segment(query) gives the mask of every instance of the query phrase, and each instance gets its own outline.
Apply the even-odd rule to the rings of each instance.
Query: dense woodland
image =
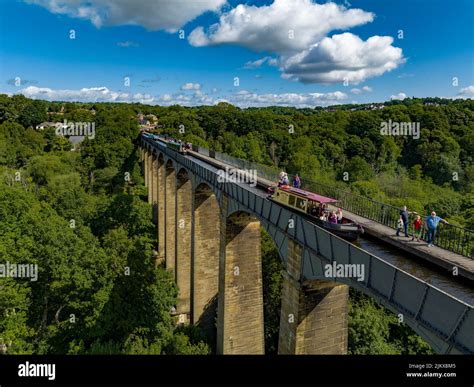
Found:
[[[383,109],[374,110],[362,105],[339,106],[328,109],[300,109],[280,107],[241,109],[228,104],[188,108],[177,106],[166,107],[131,104],[98,103],[94,104],[35,101],[19,96],[0,96],[0,262],[39,264],[39,281],[0,278],[0,337],[7,346],[7,353],[90,354],[106,353],[201,354],[213,353],[213,345],[205,342],[196,327],[177,328],[169,312],[175,304],[178,290],[170,275],[161,267],[155,268],[152,250],[156,240],[139,164],[136,140],[139,133],[138,114],[157,116],[156,131],[241,158],[298,173],[305,179],[336,185],[375,199],[398,206],[404,204],[421,213],[433,209],[454,224],[474,229],[474,100],[410,99],[388,102]],[[350,305],[349,352],[356,354],[396,353],[431,353],[429,346],[389,312],[367,297],[351,291]],[[278,332],[281,277],[279,258],[271,239],[263,232],[263,244],[266,348],[268,353],[276,352]],[[68,139],[56,135],[54,128],[37,130],[36,125],[46,121],[65,121],[95,122],[95,139],[85,140],[73,152]],[[380,136],[380,122],[390,120],[400,122],[420,122],[421,138]],[[348,172],[349,180],[343,181],[344,172]]]

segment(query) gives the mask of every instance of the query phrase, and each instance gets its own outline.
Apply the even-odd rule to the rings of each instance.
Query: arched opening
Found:
[[[162,260],[165,258],[165,239],[166,241],[165,231],[165,175],[164,158],[162,153],[159,153],[158,157],[157,178],[157,228],[158,250],[158,258]]]
[[[143,151],[143,170],[145,187],[148,187],[149,185],[149,158],[151,157],[151,153],[149,151],[147,146]]]
[[[217,344],[217,352],[221,354],[264,354],[264,321],[263,308],[261,252],[260,239],[260,221],[249,213],[238,211],[227,217],[225,225],[225,257],[221,259],[220,274]]]
[[[273,235],[275,230],[270,231],[261,226],[261,244],[262,266],[263,300],[264,298],[264,319],[265,341],[265,354],[272,354],[274,355],[278,353],[278,348],[280,325],[281,303],[281,294],[283,282],[283,275],[282,273],[285,268],[283,258],[279,249],[279,243],[281,244],[283,240],[275,241]],[[285,235],[281,234],[278,239],[283,239]]]
[[[175,271],[176,261],[176,174],[172,160],[168,160],[165,169],[165,257],[166,269],[172,272],[174,276],[176,275]]]
[[[341,355],[347,353],[348,291],[348,286],[324,280],[314,281],[310,284],[304,283],[303,287],[295,286],[291,278],[284,277],[282,291],[282,299],[278,350],[278,354],[324,354]]]
[[[151,187],[152,181],[151,183],[152,173],[153,154],[150,149],[147,150],[146,165],[146,184],[148,188],[148,203],[152,205],[152,192]]]
[[[150,186],[151,194],[152,212],[153,222],[157,225],[158,209],[157,203],[158,201],[158,162],[156,152],[153,152],[152,157],[152,168]]]
[[[179,290],[177,309],[178,314],[184,315],[186,322],[189,318],[191,307],[190,302],[191,290],[191,281],[192,227],[192,184],[187,171],[183,168],[178,173],[176,191],[177,191],[176,200],[176,280]],[[184,322],[182,319],[179,320]]]
[[[142,143],[139,149],[140,149],[140,169],[143,176],[145,176],[144,169],[145,156],[146,152],[145,148],[143,144]]]
[[[200,326],[203,333],[207,338],[210,343],[215,342],[216,333],[215,325],[215,321],[217,309],[217,298],[219,282],[220,225],[220,211],[219,204],[215,195],[211,188],[207,185],[203,183],[196,187],[194,194],[194,229],[192,273],[192,298],[191,302],[192,318],[192,323]]]

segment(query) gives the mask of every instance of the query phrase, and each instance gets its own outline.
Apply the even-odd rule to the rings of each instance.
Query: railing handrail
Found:
[[[327,187],[327,188],[340,191],[343,193],[356,197],[373,202],[382,206],[390,208],[401,212],[401,208],[390,204],[383,203],[366,196],[360,195],[349,190],[345,190],[339,187],[333,187],[327,184],[319,182],[312,180],[307,180],[312,183]],[[449,224],[443,224],[443,227],[451,227],[460,229],[474,234],[474,230],[448,223]],[[424,218],[430,215],[423,215],[419,213],[415,213]],[[410,215],[416,212],[410,211],[409,210],[409,215]]]

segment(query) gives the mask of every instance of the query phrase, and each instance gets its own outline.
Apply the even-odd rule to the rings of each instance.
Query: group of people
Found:
[[[413,235],[411,240],[413,241],[416,239],[419,243],[423,230],[423,226],[425,226],[427,231],[427,239],[428,247],[433,247],[437,228],[440,222],[443,223],[448,224],[448,222],[440,217],[436,215],[435,211],[431,212],[430,216],[425,217],[424,223],[420,215],[413,211],[413,212],[408,211],[406,206],[403,206],[400,212],[400,217],[397,223],[397,227],[396,236],[399,237],[402,230],[404,231],[405,237],[409,237],[408,231],[409,217],[410,213],[415,215],[415,217],[412,224],[413,228]]]
[[[310,211],[310,214],[318,218],[323,221],[328,221],[329,223],[340,224],[342,223],[343,216],[341,207],[334,211],[329,211],[327,204],[323,203],[318,206],[314,204]]]
[[[186,149],[192,149],[192,143],[183,141],[184,140],[171,138],[169,140],[173,142],[177,143],[181,145]]]
[[[408,231],[409,221],[410,214],[416,215],[412,223],[413,233],[411,241],[420,241],[425,226],[427,233],[427,242],[429,247],[433,247],[437,228],[440,222],[448,225],[447,221],[436,215],[436,211],[432,211],[430,215],[423,220],[420,215],[413,211],[408,211],[406,206],[403,206],[400,212],[400,216],[397,225],[396,237],[399,237],[402,230],[407,238],[409,235]],[[336,224],[342,222],[343,217],[341,208],[338,208],[337,211],[329,211],[326,204],[322,203],[319,206],[315,204],[310,210],[310,214],[317,217],[321,220]],[[278,187],[286,186],[290,186],[290,181],[287,173],[282,170],[279,175]],[[292,179],[291,185],[295,188],[301,188],[301,178],[297,173]]]
[[[278,187],[284,186],[288,186],[290,185],[290,181],[289,180],[288,175],[286,172],[282,171],[279,175]],[[301,179],[297,173],[292,179],[292,186],[295,188],[301,188]]]
[[[342,219],[343,217],[341,208],[338,208],[337,211],[329,211],[327,204],[323,203],[318,205],[314,203],[310,210],[310,214],[320,219],[321,220],[336,224],[338,223],[342,223]],[[279,173],[278,187],[284,186],[289,187],[290,185],[290,181],[287,173],[283,171]],[[295,188],[301,188],[301,180],[300,175],[296,174],[292,177],[291,186]]]
[[[182,145],[185,148],[183,149],[187,149],[191,150],[192,148],[192,143],[183,141],[184,140],[174,138],[174,137],[158,135],[157,137],[162,137],[166,140],[172,142]]]

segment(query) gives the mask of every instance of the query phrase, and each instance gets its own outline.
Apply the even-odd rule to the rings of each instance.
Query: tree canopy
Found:
[[[226,103],[210,106],[193,107],[106,103],[68,103],[31,100],[19,95],[0,95],[0,254],[3,262],[38,265],[38,280],[2,278],[0,284],[0,334],[9,354],[34,353],[40,354],[87,353],[207,354],[213,349],[203,341],[196,327],[177,327],[170,313],[176,302],[178,289],[170,275],[160,266],[156,267],[152,253],[156,238],[138,161],[137,137],[139,133],[138,115],[155,115],[158,119],[155,131],[259,164],[297,173],[305,179],[329,183],[396,206],[405,204],[419,212],[434,210],[453,224],[474,228],[473,162],[474,146],[474,100],[413,99],[385,102],[383,109],[372,110],[370,105],[341,105],[328,108],[302,109],[275,107],[241,109]],[[430,347],[386,310],[361,294],[351,291],[350,306],[349,352],[354,354],[373,353],[430,353]],[[271,354],[277,350],[281,283],[281,263],[271,239],[263,232],[262,245],[264,273],[266,351]],[[43,121],[61,122],[70,121],[94,122],[94,138],[86,138],[74,149],[68,139],[57,135],[54,128],[35,129]],[[380,131],[381,123],[390,121],[420,123],[420,136],[383,136]]]

